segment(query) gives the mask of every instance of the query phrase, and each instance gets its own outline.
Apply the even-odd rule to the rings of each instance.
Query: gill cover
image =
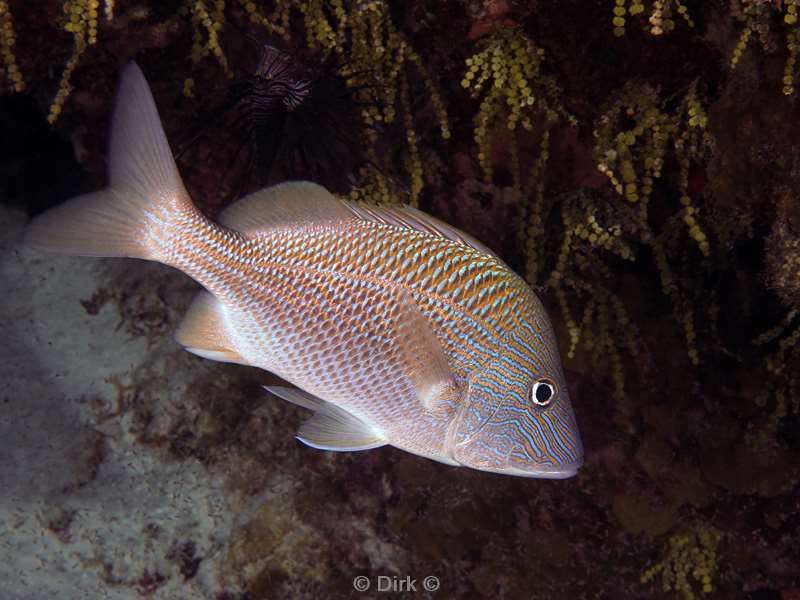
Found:
[[[482,470],[518,476],[545,478],[565,478],[575,475],[583,460],[583,451],[577,425],[563,378],[559,376],[555,394],[545,407],[531,400],[530,389],[541,379],[551,379],[548,375],[532,374],[529,382],[504,389],[502,396],[485,382],[497,379],[496,375],[485,369],[471,375],[468,380],[468,391],[466,400],[455,418],[449,444],[451,458],[459,464]]]

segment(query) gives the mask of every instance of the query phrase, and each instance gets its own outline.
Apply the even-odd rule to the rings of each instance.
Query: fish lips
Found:
[[[582,465],[582,462],[553,467],[541,466],[531,470],[520,469],[512,466],[508,466],[495,468],[489,467],[477,467],[484,471],[520,477],[547,479],[566,479],[575,476],[578,470]]]
[[[495,464],[479,457],[474,456],[475,451],[470,444],[471,439],[465,442],[457,444],[451,448],[449,455],[452,460],[459,465],[483,471],[519,477],[549,479],[565,479],[575,476],[584,461],[579,461],[555,466],[547,465],[531,464],[529,468],[521,468],[513,465],[508,457],[503,461]]]

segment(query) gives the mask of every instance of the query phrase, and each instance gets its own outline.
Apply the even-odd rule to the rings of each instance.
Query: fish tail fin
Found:
[[[112,122],[109,158],[109,186],[103,190],[76,197],[34,218],[26,229],[24,243],[30,247],[69,255],[144,258],[152,260],[164,260],[162,249],[171,233],[171,222],[182,214],[197,212],[186,191],[171,152],[149,87],[139,67],[131,61],[122,72]]]

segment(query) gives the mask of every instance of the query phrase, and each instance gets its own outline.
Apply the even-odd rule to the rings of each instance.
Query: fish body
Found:
[[[73,199],[34,219],[26,233],[27,244],[41,249],[88,256],[127,256],[156,260],[184,271],[205,288],[190,308],[175,338],[190,351],[207,358],[255,366],[273,372],[299,388],[269,388],[277,395],[314,411],[297,436],[312,447],[334,450],[360,450],[388,444],[445,463],[522,476],[558,478],[572,476],[583,461],[581,443],[561,369],[555,337],[543,306],[529,286],[486,247],[456,229],[414,209],[366,207],[335,198],[320,186],[302,181],[263,189],[235,203],[213,223],[194,206],[180,179],[145,79],[133,63],[123,71],[111,136],[109,189]]]

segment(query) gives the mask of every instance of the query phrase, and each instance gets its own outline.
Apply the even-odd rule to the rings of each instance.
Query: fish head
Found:
[[[493,362],[469,375],[466,396],[451,429],[449,444],[451,459],[462,465],[481,470],[526,477],[543,478],[566,478],[575,475],[583,460],[583,450],[575,417],[563,373],[552,328],[542,308],[537,317],[507,336]]]

